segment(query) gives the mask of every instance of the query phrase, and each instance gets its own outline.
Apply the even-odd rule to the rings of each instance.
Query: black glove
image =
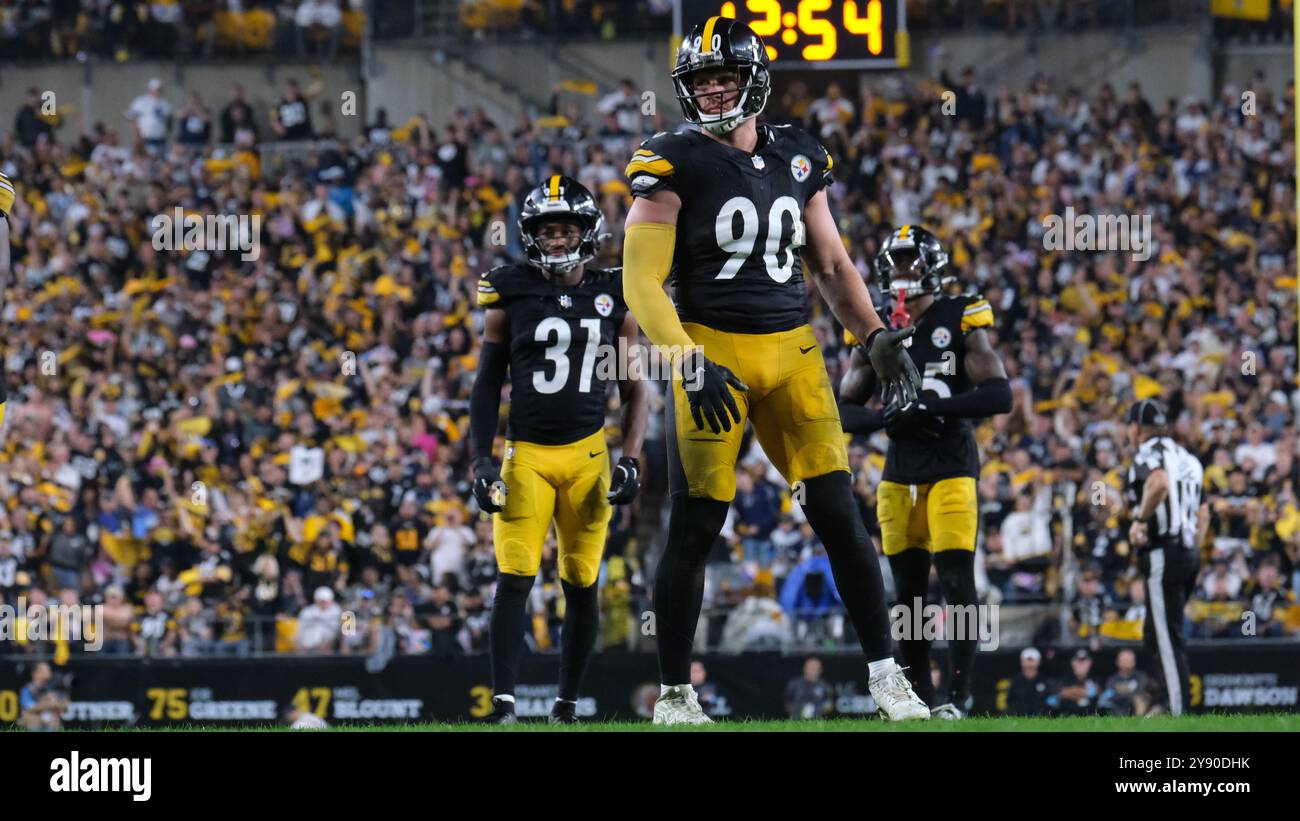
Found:
[[[886,430],[891,439],[902,438],[929,443],[936,441],[941,437],[943,429],[943,420],[929,409],[923,397],[908,403],[893,403],[885,408],[884,419]]]
[[[914,364],[903,346],[903,341],[915,334],[915,326],[901,329],[878,329],[869,336],[864,346],[864,351],[881,386],[882,400],[886,406],[894,402],[904,405],[916,399],[921,380]]]
[[[613,472],[609,493],[607,499],[611,504],[622,505],[630,503],[638,493],[639,487],[639,462],[635,457],[623,456],[619,460]]]
[[[738,425],[741,421],[741,414],[728,386],[740,391],[747,391],[748,387],[727,368],[712,362],[697,348],[688,352],[682,359],[683,384],[697,429],[704,430],[706,419],[713,434],[731,430],[733,417]]]
[[[481,510],[488,513],[500,512],[503,508],[508,489],[502,478],[500,469],[490,457],[480,457],[473,462],[474,480],[472,486],[472,492]],[[498,493],[502,504],[497,504],[494,500],[494,490]]]

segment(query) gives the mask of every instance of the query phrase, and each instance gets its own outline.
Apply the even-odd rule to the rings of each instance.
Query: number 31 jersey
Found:
[[[570,287],[553,282],[532,266],[503,265],[482,274],[478,287],[478,306],[507,312],[511,397],[507,429],[508,439],[544,445],[565,445],[587,437],[604,426],[608,387],[615,381],[617,360],[610,352],[617,350],[617,336],[628,310],[623,298],[620,270],[587,269],[579,283]]]
[[[758,145],[751,154],[693,130],[659,134],[644,142],[632,157],[625,171],[633,196],[648,197],[662,190],[672,190],[681,200],[672,273],[675,303],[680,320],[734,333],[771,333],[793,329],[807,323],[809,310],[799,249],[805,242],[804,215],[807,202],[831,181],[832,157],[814,138],[792,126],[758,125]]]

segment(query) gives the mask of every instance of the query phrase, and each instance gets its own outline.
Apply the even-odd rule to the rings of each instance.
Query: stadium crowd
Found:
[[[110,60],[263,55],[278,60],[307,57],[331,61],[340,51],[356,52],[363,36],[368,12],[373,18],[372,36],[381,39],[445,33],[439,26],[452,25],[455,36],[604,39],[665,35],[671,31],[673,0],[443,0],[427,4],[413,0],[0,0],[0,62],[70,58],[83,53]],[[907,0],[907,28],[916,31],[975,29],[1033,33],[1101,27],[1114,29],[1160,22],[1188,23],[1208,17],[1210,10],[1198,0]],[[1265,18],[1214,16],[1215,38],[1251,43],[1291,40],[1293,0],[1256,0],[1266,6]]]
[[[183,58],[202,55],[263,53],[281,58],[309,56],[331,61],[341,48],[356,51],[365,21],[363,0],[1,0],[0,5],[0,62],[67,58],[90,55],[119,62],[137,58]]]
[[[377,118],[358,139],[320,142],[301,163],[263,170],[258,151],[279,129],[262,127],[225,146],[173,119],[156,140],[103,127],[81,137],[53,127],[29,143],[12,130],[0,134],[0,168],[20,190],[11,219],[14,269],[3,303],[3,362],[10,403],[0,473],[0,600],[105,604],[105,651],[162,655],[267,651],[318,653],[462,653],[484,649],[495,571],[489,525],[474,508],[467,480],[467,406],[482,319],[472,300],[477,274],[520,253],[514,224],[524,193],[551,172],[569,173],[597,193],[611,231],[600,261],[617,266],[629,192],[621,168],[640,138],[675,123],[620,104],[616,92],[586,118],[578,112],[496,124],[482,110],[458,112],[448,123]],[[1015,390],[1014,412],[981,425],[981,590],[987,601],[1054,603],[1061,617],[1045,619],[1035,644],[1133,641],[1146,602],[1133,565],[1120,489],[1128,452],[1120,413],[1136,397],[1159,396],[1171,410],[1177,436],[1205,462],[1212,535],[1189,615],[1195,636],[1279,635],[1300,632],[1300,471],[1296,455],[1297,360],[1292,91],[1278,99],[1260,84],[1254,113],[1244,113],[1237,87],[1210,101],[1148,101],[1138,86],[1085,93],[1042,78],[1026,89],[984,89],[973,71],[940,83],[887,81],[861,91],[779,86],[768,114],[804,124],[835,156],[834,208],[850,252],[865,275],[887,226],[924,222],[950,246],[957,289],[982,292],[995,308],[997,345]],[[734,649],[844,638],[828,561],[762,451],[751,446],[739,468],[737,501],[713,557],[706,590],[711,645]],[[653,385],[644,496],[616,514],[601,580],[603,649],[634,645],[663,525],[663,385]],[[1152,215],[1154,254],[1046,250],[1043,217],[1076,212]],[[245,263],[237,251],[159,250],[154,216],[185,212],[260,216],[260,255]],[[534,647],[555,646],[563,606],[551,544],[532,601]],[[886,440],[883,433],[851,443],[857,493],[870,525]],[[840,329],[816,296],[813,322],[836,382],[849,357]],[[42,643],[3,643],[0,652],[49,652]],[[957,93],[951,115],[942,108],[944,87]]]

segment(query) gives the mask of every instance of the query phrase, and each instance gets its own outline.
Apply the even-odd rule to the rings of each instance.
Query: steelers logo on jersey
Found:
[[[595,307],[598,313],[603,317],[609,317],[614,308],[614,300],[609,294],[603,293],[597,296],[594,301]]]
[[[812,168],[811,162],[804,154],[798,154],[791,160],[791,172],[795,180],[802,183],[810,175]]]
[[[931,342],[937,348],[946,348],[952,343],[952,335],[948,328],[940,326],[936,328],[931,335]]]

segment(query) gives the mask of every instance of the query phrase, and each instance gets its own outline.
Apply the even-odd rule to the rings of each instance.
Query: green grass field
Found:
[[[722,721],[702,727],[655,727],[649,722],[593,722],[570,726],[552,726],[539,719],[525,720],[514,726],[504,727],[473,723],[384,724],[335,727],[325,731],[350,732],[705,732],[1079,732],[1300,732],[1300,713],[1289,714],[1168,716],[1145,718],[1084,717],[1080,718],[972,718],[955,722],[938,720],[895,724],[875,719],[847,719],[823,721]],[[216,728],[195,726],[172,728],[164,731],[209,731]],[[244,731],[289,731],[287,727],[264,727]],[[239,732],[230,728],[219,728],[224,731]]]

